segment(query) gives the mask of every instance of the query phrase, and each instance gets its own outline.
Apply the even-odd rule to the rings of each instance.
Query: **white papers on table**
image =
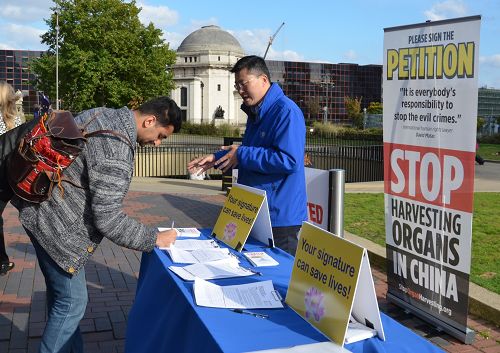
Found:
[[[182,240],[177,240],[174,242],[174,246],[178,249],[185,250],[191,250],[206,249],[219,248],[219,246],[215,240],[207,239],[208,240],[190,239],[180,239]]]
[[[252,309],[283,308],[281,297],[275,289],[271,280],[237,285],[221,286],[211,283],[202,279],[196,278],[193,285],[196,304],[200,306],[222,308]]]
[[[185,263],[189,264],[202,263],[206,262],[219,260],[223,259],[227,259],[233,257],[230,252],[228,248],[216,248],[198,249],[189,251],[189,250],[178,249],[175,244],[170,246],[170,248],[165,248],[165,249],[171,258],[174,263]]]
[[[347,330],[344,341],[347,344],[367,339],[373,337],[377,335],[377,331],[366,326],[354,319],[354,318],[351,314]]]
[[[257,251],[259,252],[243,252],[243,254],[253,265],[257,267],[268,266],[274,266],[279,265],[279,263],[266,253],[262,251]]]
[[[233,257],[232,258],[202,263],[197,263],[183,267],[177,266],[170,266],[169,269],[184,280],[189,281],[194,281],[196,277],[206,280],[213,279],[249,276],[256,274],[254,271],[244,268],[240,266],[237,259]]]
[[[199,237],[201,233],[197,228],[173,228],[177,232],[177,236],[195,238]],[[158,227],[159,232],[160,231],[164,231],[172,229],[172,228]]]

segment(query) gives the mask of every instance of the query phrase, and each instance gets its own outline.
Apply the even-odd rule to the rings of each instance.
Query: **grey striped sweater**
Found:
[[[117,244],[131,249],[149,252],[154,248],[157,230],[141,223],[125,214],[122,208],[122,203],[130,185],[134,164],[134,150],[120,138],[107,134],[88,138],[83,153],[64,171],[64,176],[80,184],[84,189],[78,188],[68,183],[63,183],[64,195],[55,187],[49,200],[38,204],[29,203],[17,197],[13,197],[12,203],[19,211],[19,217],[23,226],[28,229],[53,260],[66,272],[76,274],[85,264],[104,236]],[[132,111],[125,107],[120,109],[98,108],[86,111],[76,117],[77,123],[82,126],[95,115],[97,116],[85,130],[89,132],[102,129],[114,130],[128,137],[135,148],[137,129]]]

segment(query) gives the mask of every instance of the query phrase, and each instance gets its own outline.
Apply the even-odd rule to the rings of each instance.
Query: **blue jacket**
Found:
[[[305,136],[306,137],[304,116],[301,110],[292,100],[285,96],[279,85],[273,82],[256,113],[249,107],[242,105],[242,109],[248,116],[246,129],[242,144],[237,150],[238,166],[238,183],[265,190],[267,195],[272,226],[277,227],[301,225],[302,221],[307,220],[305,175],[304,168]],[[215,154],[217,160],[223,156],[228,151],[220,151]]]

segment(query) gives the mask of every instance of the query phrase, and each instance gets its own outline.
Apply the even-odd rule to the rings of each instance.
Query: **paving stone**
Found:
[[[111,323],[108,317],[101,317],[103,318],[98,318],[94,319],[94,322],[96,331],[107,331],[112,329]]]
[[[39,322],[35,323],[30,323],[29,326],[29,338],[41,337],[43,333],[46,323],[47,322]]]
[[[430,341],[439,346],[442,348],[445,348],[450,345],[450,342],[446,340],[441,337],[436,337],[438,336],[430,338]]]
[[[113,323],[117,323],[124,322],[125,320],[125,316],[121,310],[119,311],[114,311],[108,312],[109,317],[111,322]]]
[[[112,325],[113,328],[113,332],[115,339],[124,339],[126,334],[126,323],[124,322],[120,323],[116,323]]]
[[[500,346],[499,344],[495,345],[497,346],[489,347],[482,349],[482,352],[487,353],[500,353]]]
[[[28,341],[28,348],[27,352],[30,353],[37,353],[41,339],[39,338],[30,338]]]
[[[10,338],[11,330],[11,325],[9,321],[9,324],[6,324],[0,325],[0,341],[7,340],[11,339]],[[1,348],[1,344],[0,346]]]

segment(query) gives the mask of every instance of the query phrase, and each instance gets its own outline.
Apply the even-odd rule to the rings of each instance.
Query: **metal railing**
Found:
[[[321,137],[307,137],[305,151],[313,163],[312,167],[325,170],[334,169],[345,169],[345,182],[383,181],[383,145],[381,141],[370,141],[361,139],[341,138],[337,136]],[[134,176],[149,177],[168,177],[187,178],[186,164],[195,157],[216,152],[221,146],[237,142],[242,139],[234,138],[226,139],[219,137],[188,135],[174,135],[157,147],[148,146],[144,147],[137,147],[135,162]],[[211,168],[208,172],[212,178],[222,178],[221,172]]]
[[[134,176],[145,177],[172,177],[185,178],[187,175],[187,163],[196,157],[215,152],[224,144],[224,137],[219,137],[188,135],[173,135],[159,146],[147,146],[143,147],[137,146],[135,160]],[[210,175],[221,175],[220,171],[216,170],[210,170]]]

